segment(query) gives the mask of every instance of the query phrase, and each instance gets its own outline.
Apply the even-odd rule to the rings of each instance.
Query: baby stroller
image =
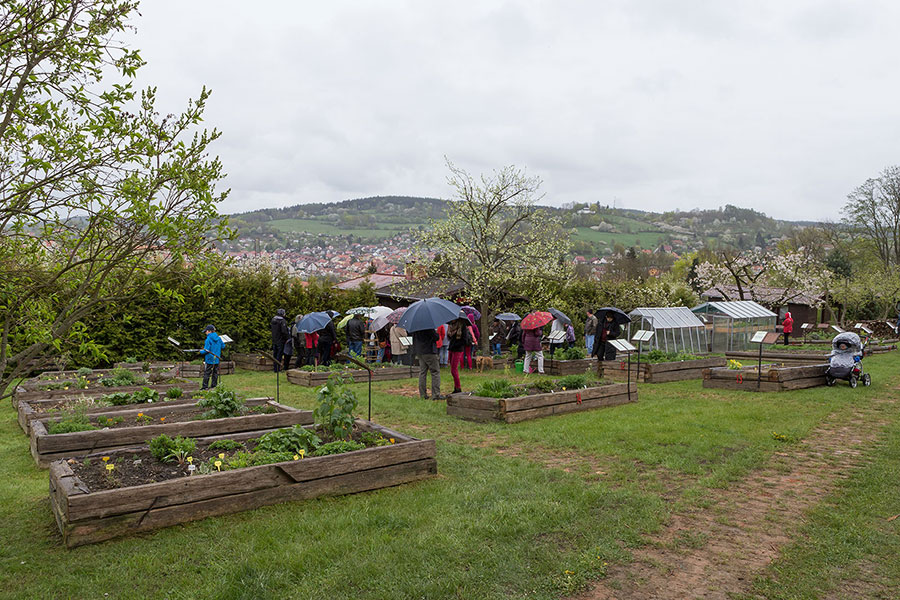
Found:
[[[826,372],[826,382],[827,386],[833,386],[838,378],[848,380],[851,388],[856,388],[860,380],[865,387],[871,384],[870,374],[863,372],[862,359],[864,350],[867,340],[864,344],[856,333],[844,332],[835,336],[832,341],[832,351],[829,357],[829,367]]]

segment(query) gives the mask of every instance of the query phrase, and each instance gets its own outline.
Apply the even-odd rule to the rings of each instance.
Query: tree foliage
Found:
[[[844,222],[851,227],[855,234],[868,241],[885,270],[900,264],[900,165],[885,168],[878,177],[868,179],[848,195],[848,202],[843,210]]]
[[[454,200],[449,204],[446,221],[434,221],[420,234],[418,241],[422,249],[436,251],[436,260],[429,265],[429,273],[455,276],[465,284],[467,298],[482,305],[482,328],[486,329],[491,310],[503,296],[511,293],[524,295],[536,302],[549,301],[554,282],[569,279],[571,272],[569,236],[557,219],[535,205],[540,199],[540,178],[527,176],[523,170],[510,165],[478,179],[447,161],[450,174],[447,180],[454,192]]]
[[[164,295],[172,265],[190,262],[195,273],[204,271],[203,255],[212,240],[228,233],[215,208],[224,195],[215,191],[216,182],[223,177],[221,163],[208,155],[208,146],[220,135],[215,131],[197,131],[209,93],[206,89],[179,114],[161,116],[155,108],[156,92],[152,87],[138,94],[131,83],[143,62],[137,51],[125,47],[119,39],[136,11],[137,3],[123,0],[8,0],[0,13],[0,265],[4,274],[0,292],[0,396],[30,362],[44,357],[49,349],[100,352],[84,322],[90,315],[150,288]]]

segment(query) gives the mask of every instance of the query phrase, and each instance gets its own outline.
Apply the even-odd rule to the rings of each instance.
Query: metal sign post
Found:
[[[257,353],[261,354],[272,361],[275,369],[276,393],[276,402],[280,402],[280,387],[279,383],[280,379],[279,377],[281,369],[281,364],[275,357],[272,353],[265,351],[257,351]]]
[[[631,353],[635,351],[637,348],[627,341],[625,340],[611,340],[607,342],[614,347],[618,351],[626,353],[627,357],[627,374],[626,378],[627,384],[627,391],[629,402],[631,399],[630,370]]]
[[[762,360],[763,344],[772,344],[776,342],[779,336],[778,332],[756,331],[750,340],[750,343],[755,343],[759,344],[758,372],[757,383],[757,391],[761,390],[761,368]]]
[[[641,372],[640,365],[642,350],[642,343],[645,341],[650,341],[654,335],[655,332],[651,330],[637,330],[631,340],[633,342],[638,341],[638,350],[637,354],[638,358],[637,367],[637,378],[636,383],[639,382]]]

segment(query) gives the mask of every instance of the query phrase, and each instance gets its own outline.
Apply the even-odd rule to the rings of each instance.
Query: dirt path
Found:
[[[831,417],[800,444],[789,446],[744,481],[720,493],[714,506],[694,512],[673,515],[663,530],[652,538],[647,546],[635,552],[635,561],[627,565],[611,566],[606,577],[591,590],[576,597],[580,600],[680,599],[695,598],[728,600],[736,594],[747,593],[753,580],[778,554],[780,547],[788,543],[802,520],[803,512],[817,503],[834,488],[835,483],[861,464],[863,452],[876,438],[880,430],[888,421],[883,411],[896,408],[897,399],[881,399]]]

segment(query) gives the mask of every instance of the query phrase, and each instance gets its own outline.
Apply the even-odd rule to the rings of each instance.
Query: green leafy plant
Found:
[[[79,376],[77,380],[76,385],[79,389],[87,389],[89,386],[89,381],[87,377],[81,376]]]
[[[82,367],[78,369],[77,368],[76,374],[77,376],[82,377],[86,377],[92,375],[93,371],[91,368],[86,367]]]
[[[159,398],[159,393],[156,391],[148,387],[143,387],[131,394],[131,403],[149,403],[156,402]]]
[[[111,371],[108,377],[104,378],[102,381],[102,385],[108,387],[114,387],[136,385],[144,382],[144,379],[135,373],[125,368],[116,368]]]
[[[230,451],[239,449],[243,449],[246,447],[242,442],[226,439],[213,442],[207,447],[211,451]]]
[[[196,441],[191,438],[187,438],[179,436],[173,439],[163,434],[151,440],[149,444],[151,455],[159,461],[168,463],[176,461],[181,464],[193,453],[196,448]]]
[[[208,409],[200,415],[202,419],[212,419],[233,417],[242,413],[244,408],[244,400],[234,391],[229,389],[222,385],[202,393],[202,397],[198,402],[198,406]]]
[[[654,349],[642,355],[642,362],[653,363],[670,362],[674,362],[690,360],[695,360],[703,358],[703,357],[684,352],[668,352],[658,349]]]
[[[177,399],[182,397],[184,392],[181,388],[176,386],[177,387],[172,387],[167,390],[166,393],[167,398],[172,399]]]
[[[511,344],[509,347],[509,351],[510,355],[514,358],[518,356],[519,345],[517,344]]]
[[[84,414],[75,414],[66,417],[58,421],[51,424],[48,429],[48,433],[52,435],[84,431],[96,430],[99,428],[92,424]]]
[[[345,379],[337,372],[328,377],[327,383],[318,390],[318,405],[314,410],[314,418],[316,423],[320,425],[325,433],[338,439],[344,439],[349,438],[354,422],[353,412],[358,404],[358,399],[353,391],[344,387]]]
[[[125,392],[116,392],[102,396],[102,400],[114,406],[126,405],[132,403],[132,394]]]
[[[123,421],[124,417],[119,416],[115,417],[109,417],[102,415],[97,417],[98,424],[102,427],[111,427]]]
[[[141,425],[145,425],[149,424],[153,422],[153,418],[150,416],[143,413],[138,413],[135,419],[137,423]]]
[[[568,390],[573,389],[578,389],[586,387],[588,380],[587,375],[581,374],[573,374],[562,377],[556,381],[556,389],[564,389]]]
[[[336,454],[340,454],[357,450],[364,449],[366,446],[362,443],[349,440],[337,440],[332,442],[327,443],[320,446],[313,452],[312,456],[323,456]]]
[[[473,392],[473,395],[496,398],[507,398],[514,397],[519,394],[512,386],[508,380],[504,379],[496,379],[482,382]]]
[[[542,378],[534,381],[530,383],[531,386],[544,393],[548,393],[553,392],[556,387],[554,380],[547,378]]]
[[[256,451],[269,452],[289,452],[293,454],[298,453],[302,450],[306,454],[310,453],[321,444],[321,440],[315,433],[297,424],[290,428],[283,428],[266,434],[260,437],[256,446]]]
[[[586,355],[584,348],[577,346],[572,346],[563,350],[559,350],[554,354],[554,358],[558,360],[573,360],[584,359]]]
[[[374,447],[391,445],[391,441],[378,433],[372,432],[363,432],[360,436],[360,441],[367,447]]]

